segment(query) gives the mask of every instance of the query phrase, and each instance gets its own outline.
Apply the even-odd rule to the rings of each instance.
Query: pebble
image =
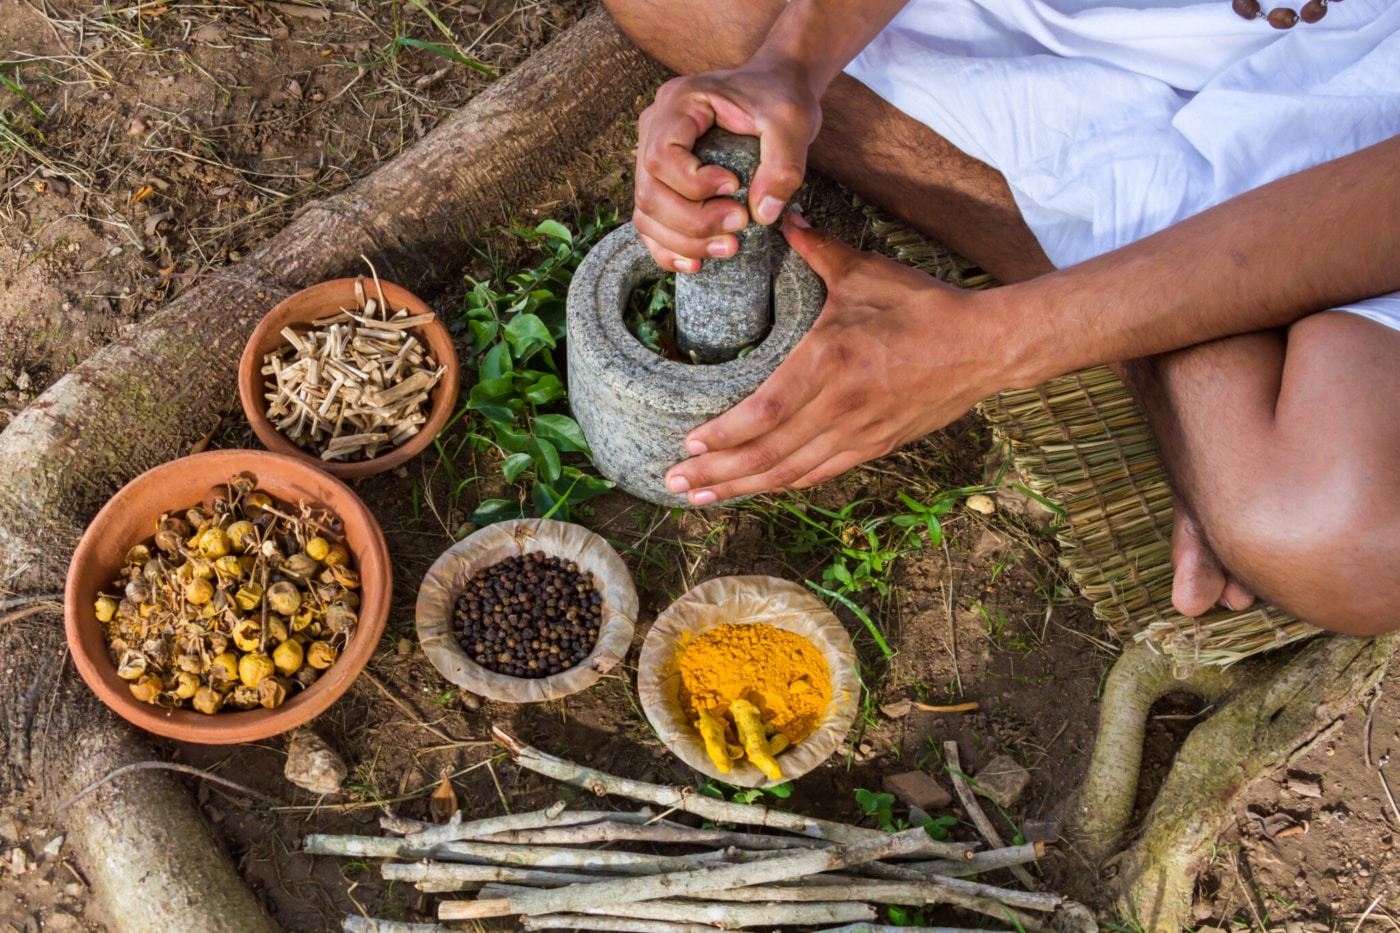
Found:
[[[313,793],[322,795],[338,793],[348,771],[346,765],[337,753],[323,740],[307,727],[293,732],[290,740],[284,774],[287,780]]]
[[[994,501],[990,496],[981,493],[972,495],[967,498],[965,503],[967,508],[982,515],[992,515],[996,510],[996,506]]]
[[[897,800],[913,809],[930,810],[940,810],[952,805],[952,795],[930,775],[922,771],[911,771],[906,773],[884,776],[882,780],[882,788],[884,792],[893,794]],[[911,815],[911,824],[919,825]]]
[[[65,838],[63,835],[57,835],[42,847],[41,853],[45,859],[51,859],[58,856],[62,848]]]
[[[16,845],[24,839],[25,824],[21,819],[10,819],[0,820],[0,842],[9,845]]]
[[[1004,809],[1009,809],[1021,800],[1029,786],[1030,776],[1026,769],[1009,756],[999,755],[986,764],[975,776],[978,791],[992,800]]]

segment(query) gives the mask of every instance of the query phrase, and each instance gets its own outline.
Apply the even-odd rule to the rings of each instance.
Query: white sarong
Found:
[[[1400,134],[1400,3],[1395,0],[1337,0],[1322,21],[1282,31],[1236,16],[1228,0],[913,0],[845,70],[894,106],[1005,175],[1022,215],[1054,265],[1064,267],[1118,248],[1255,187]],[[1340,308],[1400,329],[1400,291]],[[1263,0],[1264,7],[1302,4]]]

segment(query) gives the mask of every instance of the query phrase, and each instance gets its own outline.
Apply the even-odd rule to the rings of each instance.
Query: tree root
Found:
[[[203,428],[191,413],[228,411],[236,405],[235,363],[255,322],[278,298],[297,288],[350,272],[368,254],[385,276],[411,288],[453,276],[470,249],[465,237],[509,219],[509,210],[548,183],[563,163],[621,118],[634,115],[643,94],[663,76],[659,67],[637,52],[602,11],[591,14],[390,163],[343,193],[307,206],[289,226],[224,274],[206,279],[128,336],[106,347],[35,400],[0,434],[0,581],[23,595],[60,589],[73,547],[88,519],[109,496],[140,471],[181,455]],[[223,855],[189,796],[168,775],[147,772],[122,777],[78,801],[65,813],[67,830],[113,933],[150,928],[258,933],[274,927]],[[51,804],[123,765],[155,757],[141,736],[109,714],[67,665],[60,614],[48,612],[0,627],[0,652],[8,668],[0,686],[0,786],[12,789],[29,782],[36,797]]]
[[[1137,841],[1117,858],[1118,908],[1145,930],[1172,933],[1187,927],[1196,878],[1207,863],[1211,846],[1230,822],[1235,801],[1252,781],[1290,763],[1324,737],[1347,710],[1358,704],[1379,683],[1400,640],[1400,633],[1369,639],[1328,636],[1316,638],[1295,652],[1249,663],[1246,668],[1193,677],[1187,689],[1217,699],[1226,688],[1232,693],[1221,708],[1191,732],[1147,815]],[[1134,647],[1115,666],[1101,709],[1101,724],[1089,781],[1072,814],[1096,862],[1122,839],[1136,790],[1145,712],[1155,700],[1171,691],[1169,662],[1151,660]]]

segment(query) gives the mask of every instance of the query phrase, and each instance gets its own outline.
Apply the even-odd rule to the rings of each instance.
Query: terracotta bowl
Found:
[[[431,392],[429,418],[418,433],[404,444],[369,460],[347,462],[327,461],[293,443],[268,420],[262,369],[266,354],[286,344],[280,331],[289,326],[300,332],[308,329],[312,321],[334,315],[343,308],[355,307],[354,277],[324,282],[299,291],[273,307],[252,332],[239,363],[238,382],[242,409],[259,440],[271,451],[300,459],[340,478],[349,479],[374,475],[402,464],[425,449],[433,441],[452,415],[459,385],[459,366],[454,345],[447,329],[438,318],[410,330],[414,337],[429,348],[432,358],[447,370]],[[411,315],[433,313],[431,307],[403,288],[380,280],[386,299],[394,309],[406,308]],[[371,279],[363,280],[369,297],[378,295]]]
[[[129,722],[158,735],[192,743],[227,744],[259,740],[287,731],[318,716],[343,694],[368,661],[377,646],[387,619],[393,582],[386,542],[374,517],[360,499],[340,481],[298,459],[261,451],[222,450],[198,454],[158,466],[131,481],[109,500],[89,525],[71,559],[65,590],[65,625],[68,645],[78,672],[105,704]],[[259,488],[285,503],[304,500],[311,505],[327,508],[341,519],[344,529],[343,540],[361,576],[360,622],[355,634],[337,661],[309,688],[295,695],[275,710],[227,711],[209,715],[186,709],[168,710],[136,700],[110,660],[101,625],[95,617],[94,603],[100,591],[109,591],[130,547],[149,538],[162,512],[179,512],[201,502],[209,489],[244,471],[254,477]]]
[[[562,698],[591,686],[625,656],[632,642],[639,603],[633,581],[624,561],[604,538],[576,524],[545,519],[520,519],[486,526],[459,542],[438,558],[420,585],[416,607],[416,624],[421,646],[433,666],[450,682],[472,693],[502,702],[531,703]],[[522,678],[494,672],[472,660],[458,644],[453,618],[457,601],[471,577],[504,559],[534,552],[573,562],[592,575],[601,596],[602,623],[591,654],[573,668],[542,678]]]

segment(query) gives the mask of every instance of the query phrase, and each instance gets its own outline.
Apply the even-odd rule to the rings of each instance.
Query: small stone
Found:
[[[349,770],[340,757],[328,744],[308,728],[302,728],[293,733],[290,740],[284,774],[287,780],[313,793],[324,795],[337,793]]]
[[[913,771],[905,773],[885,776],[881,782],[884,792],[893,794],[901,803],[927,811],[941,810],[952,804],[952,796],[932,777],[924,771]]]
[[[405,658],[411,655],[412,651],[412,642],[407,638],[400,638],[397,643],[396,650],[399,657]]]
[[[1198,903],[1192,909],[1193,918],[1199,923],[1211,919],[1214,914],[1214,909],[1210,904]]]
[[[908,715],[912,709],[912,701],[906,697],[897,701],[880,706],[881,712],[890,719],[900,719]]]
[[[24,839],[25,823],[21,820],[15,819],[0,820],[0,842],[9,845],[16,845]]]
[[[133,137],[144,135],[147,131],[148,127],[147,123],[139,117],[131,120],[126,129],[126,135]]]
[[[63,889],[66,896],[76,899],[82,897],[86,892],[86,886],[79,882],[75,881],[66,884]]]
[[[1286,921],[1284,925],[1285,933],[1306,933],[1303,924],[1299,921]]]
[[[57,835],[42,847],[41,853],[45,859],[51,859],[58,856],[62,848],[65,838],[63,835]]]
[[[467,710],[476,711],[480,709],[482,704],[481,699],[477,696],[470,693],[462,692],[460,695],[460,700],[462,704]]]
[[[1007,810],[1020,801],[1029,785],[1030,776],[1026,769],[1009,756],[1001,755],[989,762],[975,775],[976,789],[1003,808]]]
[[[996,510],[996,506],[994,500],[988,495],[979,493],[969,496],[965,502],[967,508],[982,515],[992,515]]]
[[[1319,781],[1289,776],[1286,781],[1285,785],[1288,791],[1296,796],[1315,799],[1323,796],[1322,786]]]
[[[65,933],[65,931],[78,931],[82,929],[81,923],[71,915],[61,910],[56,910],[47,918],[44,929],[50,933]]]

